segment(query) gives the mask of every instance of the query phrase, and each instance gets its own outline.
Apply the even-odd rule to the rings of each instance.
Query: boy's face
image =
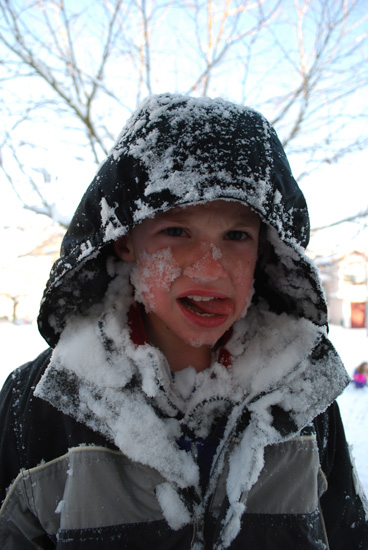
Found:
[[[214,346],[221,337],[244,312],[252,296],[254,271],[257,258],[260,217],[249,208],[238,202],[218,201],[180,208],[175,208],[144,221],[114,245],[117,255],[125,261],[136,262],[132,272],[132,282],[136,290],[136,297],[144,304],[146,312],[146,329],[151,341],[160,348],[161,339],[174,345],[176,340],[191,346]]]

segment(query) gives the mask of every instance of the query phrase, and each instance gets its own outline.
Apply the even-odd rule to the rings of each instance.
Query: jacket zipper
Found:
[[[195,545],[197,543],[201,543],[203,548],[204,542],[204,518],[206,514],[206,509],[209,513],[216,491],[216,487],[215,487],[210,498],[208,500],[204,497],[204,502],[203,513],[195,516],[193,524],[193,532],[191,544],[191,550],[196,550]],[[212,474],[216,471],[216,467],[222,454],[229,455],[235,444],[240,442],[240,440],[237,434],[237,428],[235,425],[231,431],[223,442],[222,448],[218,454],[211,467],[209,479],[211,479]],[[195,444],[191,449],[192,455],[197,463],[198,452]],[[217,482],[221,474],[218,471]]]
[[[193,529],[193,531],[191,543],[191,550],[194,550],[196,543],[202,543],[203,546],[203,528],[204,524],[203,517],[202,515],[199,515],[194,518]]]
[[[206,515],[210,512],[217,487],[216,486],[206,504],[206,498],[204,501],[204,507],[202,515],[195,516],[193,526],[193,534],[191,544],[191,550],[197,550],[196,543],[199,543],[201,550],[204,546],[204,523]],[[228,455],[231,451],[235,443],[239,441],[238,437],[234,435],[230,435],[228,438],[229,443],[224,445],[225,449],[223,452]],[[217,457],[211,468],[210,478],[215,469],[217,463],[222,452],[220,452]],[[217,483],[220,477],[220,476],[218,472],[217,479]],[[213,545],[217,542],[213,540]]]

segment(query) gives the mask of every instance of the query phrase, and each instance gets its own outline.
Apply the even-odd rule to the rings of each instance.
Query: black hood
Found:
[[[255,300],[265,299],[273,311],[306,318],[319,325],[326,324],[326,306],[317,273],[303,251],[309,241],[309,219],[305,199],[292,175],[288,161],[276,133],[263,116],[254,110],[219,99],[199,98],[164,94],[149,97],[128,121],[111,152],[100,168],[79,204],[62,244],[61,257],[54,265],[44,293],[38,320],[40,332],[52,347],[56,343],[69,315],[86,315],[92,306],[101,302],[109,283],[114,276],[108,265],[114,256],[112,243],[141,221],[169,208],[221,199],[238,201],[249,206],[260,215],[264,225],[255,280]]]

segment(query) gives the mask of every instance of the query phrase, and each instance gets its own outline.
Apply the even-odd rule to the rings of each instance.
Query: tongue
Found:
[[[196,301],[186,298],[184,301],[184,303],[188,304],[193,311],[196,311],[201,314],[224,315],[230,314],[232,310],[231,300],[227,299],[214,299],[207,301]]]

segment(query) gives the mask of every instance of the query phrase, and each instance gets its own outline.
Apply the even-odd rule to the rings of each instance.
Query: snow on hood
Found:
[[[240,201],[258,213],[264,223],[260,256],[255,277],[255,301],[263,296],[276,313],[286,312],[296,317],[306,318],[320,326],[327,323],[326,306],[316,270],[303,253],[309,239],[309,219],[304,197],[292,175],[287,159],[276,133],[263,116],[254,110],[219,99],[197,98],[178,95],[163,94],[148,97],[128,121],[112,150],[84,195],[63,241],[60,259],[55,263],[45,290],[38,319],[40,332],[51,346],[56,345],[69,315],[87,313],[93,305],[102,301],[109,283],[115,275],[108,268],[114,255],[112,243],[141,221],[173,207],[221,199]]]

